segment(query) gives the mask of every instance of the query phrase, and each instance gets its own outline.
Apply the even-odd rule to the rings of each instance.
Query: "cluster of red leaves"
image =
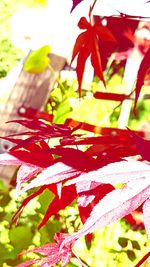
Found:
[[[20,134],[26,136],[26,140],[21,140],[13,136],[5,137],[16,145],[7,153],[0,155],[0,164],[17,165],[21,165],[17,175],[17,192],[20,194],[33,188],[37,188],[37,191],[25,198],[12,220],[16,223],[24,207],[28,204],[30,200],[42,193],[46,188],[54,193],[54,198],[50,204],[42,221],[39,226],[39,228],[43,226],[51,216],[63,209],[76,199],[78,206],[81,219],[84,224],[80,230],[71,235],[57,235],[57,243],[52,244],[48,244],[42,247],[31,250],[45,256],[45,258],[38,258],[19,265],[23,267],[30,266],[36,262],[39,266],[53,266],[61,260],[63,267],[70,259],[73,244],[82,236],[89,234],[97,228],[110,224],[112,222],[129,214],[143,204],[144,223],[148,234],[150,237],[150,223],[149,219],[150,205],[150,184],[149,180],[150,168],[149,162],[150,158],[148,151],[149,141],[140,138],[136,134],[129,130],[125,142],[118,139],[118,137],[113,137],[113,146],[109,136],[87,137],[74,134],[74,129],[64,125],[53,125],[40,120],[41,119],[21,120],[16,122],[29,128],[30,131]],[[139,153],[146,162],[133,160],[124,157],[129,156],[129,144],[135,143],[132,153]],[[51,148],[46,141],[49,138],[55,138],[59,139],[59,144]],[[79,149],[79,145],[90,145],[90,147],[84,152]],[[115,184],[125,184],[122,189],[115,189]],[[119,142],[125,148],[120,151],[119,147]]]
[[[77,74],[79,96],[81,96],[81,90],[83,77],[86,61],[90,56],[91,63],[94,69],[95,75],[97,75],[106,88],[105,80],[103,74],[102,68],[101,59],[100,47],[101,41],[116,43],[116,39],[115,38],[108,28],[101,25],[99,21],[94,21],[94,18],[91,19],[91,15],[94,7],[97,1],[95,0],[92,6],[90,6],[89,17],[89,23],[85,17],[83,17],[79,20],[78,27],[84,31],[77,37],[72,54],[71,65],[74,60],[77,56],[76,74]],[[150,47],[146,53],[140,65],[139,70],[137,75],[137,79],[134,91],[135,91],[135,95],[134,112],[136,115],[136,106],[145,77],[150,67],[149,63],[150,61]],[[124,58],[128,58],[129,54],[130,54],[131,50],[127,50],[129,51],[122,52],[116,55],[116,59],[122,60]],[[120,17],[134,19],[142,19],[142,17],[134,16],[125,14],[120,12]],[[123,34],[134,43],[134,38],[133,34],[130,30]],[[82,2],[82,0],[74,0],[71,12],[78,4]]]
[[[46,189],[50,190],[54,195],[54,197],[48,208],[39,228],[43,226],[51,216],[63,209],[76,199],[83,226],[79,231],[71,235],[67,235],[59,234],[55,235],[56,243],[45,245],[22,253],[18,256],[31,252],[39,253],[42,257],[37,258],[18,265],[18,267],[32,266],[35,262],[39,266],[53,266],[59,262],[64,266],[69,262],[72,254],[72,248],[75,242],[81,237],[89,234],[99,227],[103,227],[120,218],[125,217],[140,206],[143,205],[144,224],[148,235],[150,236],[150,180],[149,182],[150,168],[149,141],[142,139],[129,130],[126,140],[114,136],[84,137],[74,134],[75,129],[69,127],[64,125],[53,125],[38,119],[28,120],[15,121],[31,130],[15,136],[8,136],[4,138],[12,142],[16,145],[7,153],[0,155],[0,164],[17,165],[21,166],[17,175],[17,193],[20,194],[33,188],[38,190],[26,197],[13,218],[13,223],[17,221],[24,207],[35,197],[39,195]],[[90,57],[95,73],[102,81],[105,87],[105,82],[102,70],[99,44],[101,40],[105,41],[116,42],[116,40],[108,29],[97,23],[91,23],[91,18],[89,13],[90,22],[83,16],[78,23],[79,28],[84,30],[77,38],[73,51],[71,63],[77,56],[77,65],[76,70],[77,74],[79,95],[81,95],[81,88],[86,60]],[[141,64],[138,74],[136,86],[136,96],[135,107],[147,71],[149,67],[150,50],[148,50]],[[51,147],[47,144],[46,139],[58,138],[59,142],[57,146]],[[124,158],[130,156],[139,153],[144,161],[138,161]],[[90,147],[84,152],[78,148],[81,145],[90,145]],[[73,1],[73,10],[82,0],[77,1]],[[115,189],[115,184],[123,184],[124,186],[120,189]],[[23,140],[19,136],[27,137]],[[93,6],[91,7],[90,12],[91,14]],[[131,145],[130,152],[128,146]]]

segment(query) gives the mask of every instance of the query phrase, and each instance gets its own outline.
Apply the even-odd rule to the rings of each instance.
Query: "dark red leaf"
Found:
[[[94,25],[94,29],[100,40],[102,40],[108,42],[117,43],[117,41],[113,34],[111,32],[107,27],[100,25],[97,23]]]
[[[21,124],[21,125],[30,129],[38,131],[36,130],[42,130],[46,128],[46,126],[44,122],[38,119],[31,119],[33,120],[26,119],[22,119],[20,120],[14,120],[6,122],[8,123],[16,123]]]
[[[97,40],[95,28],[89,23],[88,22],[85,17],[82,17],[79,22],[78,24],[79,28],[84,29],[86,29],[86,31],[79,35],[79,36],[76,41],[73,51],[73,53],[71,62],[71,64],[76,56],[77,56],[77,63],[76,70],[78,82],[79,87],[78,85],[79,96],[81,96],[81,89],[85,65],[87,59],[90,55],[91,53],[91,60],[95,71],[99,78],[104,82],[104,80],[101,68],[100,57],[99,49],[97,44]],[[95,46],[96,44],[96,48]]]
[[[135,88],[135,95],[134,110],[135,115],[136,113],[136,107],[137,103],[140,93],[142,86],[143,85],[145,76],[147,72],[150,67],[150,48],[149,48],[144,57],[140,65],[137,76],[137,80]]]
[[[54,199],[50,204],[42,221],[38,227],[39,229],[44,226],[51,216],[56,214],[62,209],[63,209],[70,204],[75,199],[77,195],[76,190],[74,185],[72,186],[67,187],[65,186],[63,187],[61,193],[61,198],[60,198],[56,195]]]
[[[78,26],[80,29],[86,29],[86,31],[85,31],[79,35],[75,43],[71,62],[71,64],[77,55],[77,63],[76,70],[78,82],[78,89],[80,97],[81,95],[81,89],[86,60],[91,54],[91,62],[94,69],[95,73],[103,83],[105,87],[105,81],[103,75],[101,63],[101,59],[99,45],[101,40],[113,42],[117,42],[116,41],[113,35],[107,28],[102,26],[98,23],[96,21],[94,25],[93,25],[87,21],[86,17],[82,17],[79,21]],[[93,8],[95,4],[95,2],[94,1]]]
[[[78,27],[81,29],[87,29],[92,26],[90,24],[85,17],[81,17],[81,18],[78,23]]]
[[[140,137],[128,128],[128,130],[134,141],[136,145],[137,149],[137,150],[142,157],[144,161],[145,160],[150,161],[150,140],[146,140]]]
[[[38,151],[38,152],[34,150],[34,145],[33,147],[33,151],[32,149],[28,150],[18,150],[10,151],[9,154],[15,157],[21,161],[24,162],[43,168],[47,167],[51,165],[52,165],[52,161],[53,159],[50,153],[51,152],[43,151],[45,150]]]
[[[72,55],[71,63],[70,63],[71,65],[73,61],[79,52],[80,52],[81,48],[82,48],[85,46],[85,42],[88,38],[88,35],[86,30],[85,32],[81,33],[77,38],[75,43]]]
[[[64,148],[60,146],[58,148],[57,146],[54,150],[52,149],[51,148],[51,153],[53,153],[53,152],[59,156],[61,156],[60,161],[69,166],[77,170],[86,171],[90,170],[95,169],[96,165],[96,161],[94,158],[82,151],[77,149],[71,148],[66,147]]]
[[[103,83],[106,88],[105,80],[104,80],[102,68],[101,61],[100,53],[99,48],[98,41],[95,35],[93,38],[93,45],[91,53],[91,62],[93,67],[95,71],[95,73]]]
[[[103,100],[102,99],[106,100],[121,101],[121,102],[125,100],[126,99],[130,99],[130,96],[129,96],[125,94],[110,93],[106,92],[108,93],[104,92],[95,92],[94,95],[95,98],[99,99]]]
[[[85,66],[86,61],[87,59],[90,55],[90,44],[91,40],[89,39],[91,38],[89,34],[87,41],[86,45],[85,45],[81,48],[79,54],[78,52],[78,56],[76,70],[78,82],[78,88],[79,96],[81,96],[81,89],[83,77]]]
[[[72,8],[71,9],[71,13],[75,8],[75,7],[83,1],[84,0],[72,0],[73,2]]]
[[[34,133],[37,132],[49,134],[58,133],[63,135],[67,135],[71,133],[72,132],[70,128],[68,126],[60,124],[50,124],[49,122],[47,123],[39,119],[33,119],[31,120],[28,119],[24,120],[15,120],[7,122],[9,123],[17,123],[32,130],[34,130]]]
[[[12,121],[18,123],[26,127],[32,128],[30,129],[34,131],[26,132],[10,135],[4,138],[5,139],[10,141],[14,143],[16,143],[16,145],[11,148],[11,151],[18,149],[22,147],[25,148],[29,146],[27,145],[31,145],[38,142],[43,142],[43,140],[51,138],[58,138],[58,137],[66,139],[66,138],[71,136],[74,131],[79,128],[81,124],[80,124],[76,127],[72,129],[66,125],[58,124],[51,124],[41,121],[38,119],[36,119],[32,120],[20,120]],[[15,138],[16,136],[23,136],[27,138],[23,140],[17,139]],[[14,139],[12,138],[13,137],[14,137]]]
[[[132,215],[133,214],[129,214],[129,215],[124,216],[124,218],[128,223],[132,225],[136,225],[136,221]]]

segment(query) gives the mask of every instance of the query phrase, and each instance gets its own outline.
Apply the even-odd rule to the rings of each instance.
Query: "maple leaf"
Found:
[[[47,250],[43,252],[44,247],[45,246],[31,250],[27,252],[38,252],[42,254],[47,256],[47,258],[42,259],[41,265],[37,266],[44,266],[45,262],[49,264],[49,266],[54,266],[50,264],[56,264],[61,258],[62,261],[62,256],[68,255],[67,260],[70,260],[72,247],[76,241],[81,237],[90,233],[99,227],[103,227],[109,224],[118,219],[123,217],[134,210],[144,202],[145,202],[144,207],[144,211],[146,219],[145,225],[148,230],[148,234],[150,233],[149,220],[149,206],[150,202],[149,198],[150,194],[150,188],[149,177],[143,177],[139,178],[138,182],[133,181],[129,182],[121,189],[116,189],[112,191],[109,189],[107,194],[94,206],[90,214],[82,228],[77,232],[70,235],[66,235],[59,245],[51,244],[46,245],[51,251],[49,249],[51,255],[50,258],[47,254]],[[23,267],[28,266],[33,262],[29,261],[24,264],[28,265],[20,265],[17,267]],[[90,200],[81,202],[85,202],[85,207]],[[38,259],[35,259],[35,262],[38,262]]]
[[[57,147],[55,148],[50,150],[51,153],[56,155],[59,156],[58,158],[54,160],[54,159],[50,161],[50,163],[48,167],[41,169],[40,174],[37,175],[29,184],[24,187],[26,188],[22,188],[19,193],[21,193],[35,187],[39,187],[40,186],[53,184],[60,183],[79,176],[80,174],[96,168],[96,160],[85,153],[79,150],[71,148],[65,148]],[[23,178],[22,179],[19,173],[19,179],[18,177],[17,181],[27,181],[28,179],[23,174]],[[12,152],[15,153],[15,156],[17,151],[16,150]]]
[[[110,185],[103,185],[99,183],[94,182],[90,182],[86,181],[86,182],[76,184],[76,189],[78,196],[77,201],[79,213],[83,225],[88,218],[93,208],[106,194],[114,189],[114,187]],[[93,236],[91,233],[90,233],[86,235],[86,238],[89,245],[91,241]]]
[[[74,234],[79,237],[93,231],[99,227],[103,227],[121,218],[130,213],[134,210],[144,202],[146,201],[150,194],[150,185],[148,180],[143,178],[140,178],[137,184],[135,181],[130,182],[122,189],[117,189],[113,191],[104,197],[93,209],[91,213],[89,218],[86,221],[82,229],[78,231],[79,232]]]
[[[67,165],[62,162],[55,162],[54,164],[49,167],[45,169],[39,174],[38,174],[36,178],[35,178],[19,192],[21,193],[27,191],[30,189],[35,188],[40,186],[53,184],[63,182],[69,179],[71,179],[78,176],[82,173],[82,171],[74,169],[71,167]]]
[[[43,168],[35,166],[21,165],[17,173],[17,179],[16,183],[17,181],[16,192],[18,196],[19,194],[19,193],[22,188],[22,184],[28,181],[35,176],[40,172],[41,172]]]
[[[137,81],[135,87],[135,95],[134,110],[135,115],[136,113],[136,107],[137,103],[140,93],[142,86],[143,85],[145,76],[147,72],[150,67],[150,48],[149,48],[144,57],[145,58],[143,58],[138,71],[137,77]]]
[[[22,147],[26,147],[28,145],[33,144],[39,142],[41,142],[46,139],[51,138],[64,138],[64,139],[71,136],[74,130],[76,130],[76,127],[75,129],[71,129],[71,128],[65,125],[59,124],[50,124],[50,123],[37,118],[38,119],[33,119],[19,120],[15,120],[7,122],[8,123],[17,123],[32,130],[33,131],[28,131],[17,134],[10,135],[3,138],[5,139],[12,142],[16,143],[16,145],[11,148],[11,151]],[[14,138],[20,136],[26,136],[28,137],[23,140],[21,139],[16,140],[16,138]]]
[[[116,163],[111,163],[103,167],[93,171],[89,171],[88,173],[81,173],[78,177],[66,182],[67,186],[68,185],[85,182],[88,181],[100,183],[105,184],[113,184],[111,185],[118,184],[122,184],[127,183],[133,180],[137,180],[146,175],[146,176],[150,174],[150,165],[143,162],[138,161],[134,160],[123,160],[125,161],[114,162]]]
[[[12,218],[12,223],[17,223],[18,221],[18,219],[24,208],[31,200],[41,194],[41,193],[48,187],[44,186],[42,187],[38,190],[25,198],[20,206],[17,211]]]
[[[101,40],[113,42],[117,42],[116,41],[114,37],[110,31],[105,27],[97,23],[96,21],[94,25],[93,25],[87,21],[86,17],[82,17],[79,21],[78,26],[81,29],[86,30],[80,34],[77,38],[74,46],[73,51],[71,62],[71,65],[74,60],[76,56],[77,58],[77,63],[76,70],[78,82],[78,88],[79,96],[81,96],[81,89],[83,77],[84,70],[85,68],[85,64],[88,57],[91,56],[91,62],[94,69],[95,73],[102,81],[105,87],[105,81],[103,76],[103,72],[102,70],[100,53],[99,44]]]
[[[59,198],[57,194],[54,199],[50,204],[48,208],[42,221],[38,227],[39,230],[44,225],[45,225],[47,221],[48,221],[51,216],[56,214],[62,209],[63,209],[71,203],[77,196],[76,189],[74,185],[73,186],[67,187],[64,186],[62,189],[61,193],[61,197]]]
[[[69,261],[71,257],[72,253],[76,256],[72,251],[72,248],[74,244],[78,238],[77,238],[72,235],[67,235],[69,234],[64,235],[60,233],[60,234],[55,235],[55,239],[57,242],[57,244],[48,244],[41,247],[36,248],[20,254],[19,257],[27,253],[34,252],[36,252],[46,257],[41,260],[40,258],[35,258],[35,260],[30,260],[17,266],[18,267],[22,267],[29,266],[35,263],[41,264],[36,266],[47,266],[43,264],[49,264],[49,266],[52,266],[61,260],[62,262],[62,266],[65,266]],[[64,187],[62,190],[61,198],[55,197],[48,208],[48,209],[42,222],[39,227],[41,227],[44,225],[51,215],[53,215],[70,203],[72,202],[72,201],[77,195],[75,187],[71,186],[72,187]],[[108,185],[101,186],[103,187],[101,191],[102,192],[98,192],[98,184],[94,183],[96,184],[91,185],[88,183],[84,184],[86,185],[78,185],[78,192],[80,196],[79,198],[80,208],[82,207],[87,208],[89,214],[91,210],[91,208],[89,211],[89,199],[88,199],[90,195],[95,197],[94,195],[98,196],[98,199],[100,199],[109,192],[113,190],[114,189],[112,186]],[[78,258],[80,265],[81,266],[82,266],[82,262]],[[31,195],[26,201],[32,199]],[[44,188],[41,187],[40,192],[45,189]],[[38,194],[38,190],[37,192],[32,194],[32,196],[36,194]],[[92,188],[91,191],[88,191],[89,188]],[[94,192],[93,189],[97,189]],[[23,202],[21,206],[22,208],[23,206]]]
[[[39,254],[43,257],[39,257],[33,260],[30,260],[20,264],[15,267],[26,267],[31,266],[36,263],[38,267],[44,267],[48,266],[51,267],[60,262],[60,260],[62,264],[61,266],[63,267],[69,262],[72,255],[72,247],[74,243],[74,241],[71,241],[64,244],[65,236],[66,235],[62,234],[58,233],[59,234],[55,234],[54,238],[56,242],[57,243],[52,243],[44,245],[40,247],[37,247],[33,249],[28,250],[25,252],[19,254],[19,259],[22,255],[33,252]]]
[[[14,156],[16,155],[12,155],[9,153],[4,153],[0,154],[0,164],[5,165],[11,165],[18,166],[22,164],[25,164],[26,162],[25,160],[17,159],[19,158]]]
[[[79,136],[72,136],[72,132],[71,128],[57,125],[48,125],[40,121],[35,121],[35,125],[30,121],[25,120],[21,123],[30,128],[38,127],[36,139],[40,140],[36,143],[23,143],[23,149],[20,144],[20,139],[13,142],[19,147],[9,150],[11,151],[0,156],[0,164],[7,164],[22,165],[18,174],[17,180],[18,186],[18,193],[24,192],[30,189],[40,187],[39,189],[24,199],[24,200],[13,218],[13,223],[17,221],[24,207],[28,204],[30,200],[42,193],[46,188],[54,194],[54,198],[49,205],[45,215],[39,227],[41,227],[47,222],[50,217],[71,203],[76,198],[81,219],[84,224],[80,230],[71,235],[67,235],[56,243],[47,245],[51,251],[51,255],[43,252],[43,247],[33,249],[33,251],[45,256],[45,258],[39,258],[23,263],[18,266],[30,266],[36,263],[40,266],[52,266],[61,260],[64,265],[70,260],[71,254],[72,246],[78,238],[89,234],[99,227],[104,227],[112,222],[129,214],[143,204],[144,222],[147,233],[150,235],[149,218],[149,212],[150,184],[149,180],[150,166],[148,163],[131,160],[120,160],[117,162],[109,164],[103,167],[104,162],[100,162],[100,156],[102,152],[98,149],[95,154],[89,149],[84,152],[73,148],[57,146],[51,149],[45,141],[38,139],[39,130],[46,136],[67,137],[67,140],[73,141],[69,144],[103,144],[104,141],[108,143],[108,136],[92,138],[86,138]],[[141,148],[145,140],[139,140],[137,136],[132,134],[134,142]],[[122,189],[114,189],[114,184],[126,184]],[[24,188],[23,185],[26,181],[28,183]],[[57,155],[56,159],[52,156]]]
[[[43,226],[51,216],[55,214],[61,209],[65,207],[71,203],[74,199],[76,195],[75,193],[75,189],[74,185],[70,187],[72,193],[71,198],[66,198],[66,194],[63,193],[65,192],[66,193],[66,190],[62,189],[62,185],[60,184],[52,185],[44,185],[42,186],[36,191],[25,198],[18,209],[14,215],[12,219],[12,223],[17,223],[20,216],[23,210],[30,201],[34,198],[38,196],[46,189],[47,189],[55,195],[55,197],[54,199],[49,206],[51,209],[51,211],[49,207],[40,225],[39,224],[39,228]],[[61,188],[61,192],[60,194],[60,190]],[[67,189],[68,192],[68,187]],[[63,198],[63,203],[62,201]]]
[[[54,200],[50,204],[46,213],[39,227],[39,228],[43,226],[52,215],[56,214],[59,210],[64,208],[70,204],[77,196],[76,191],[74,185],[69,187],[62,187],[61,182],[65,181],[65,180],[73,178],[79,175],[82,171],[73,168],[61,162],[54,160],[52,165],[49,167],[44,169],[37,167],[27,167],[23,165],[17,174],[17,194],[19,195],[23,192],[28,190],[32,188],[41,187],[37,191],[26,197],[13,217],[12,222],[17,222],[20,215],[26,205],[34,198],[43,192],[47,187],[55,196]],[[23,187],[24,182],[28,181],[36,174],[38,175],[33,179],[27,186]],[[31,169],[32,173],[28,173]]]
[[[44,169],[49,166],[53,164],[53,158],[49,152],[47,153],[47,147],[49,150],[49,146],[43,141],[38,143],[40,144],[35,144],[27,145],[25,149],[14,150],[7,153],[0,154],[0,164],[5,165],[9,165],[20,166],[20,167],[17,173],[17,178],[16,182],[17,182],[16,190],[17,196],[19,195],[24,183],[27,182],[34,177]]]
[[[2,137],[0,138],[8,140],[16,144],[13,148],[10,149],[8,153],[4,153],[0,155],[0,164],[13,165],[22,165],[22,164],[30,166],[35,166],[39,167],[44,168],[51,165],[52,163],[53,158],[51,154],[50,149],[48,145],[45,141],[40,141],[36,144],[37,143],[33,143],[27,142],[22,144],[23,139],[15,139],[7,137]]]
[[[96,171],[92,172],[86,176],[82,173],[79,178],[68,182],[69,184],[93,181],[94,182],[114,184],[121,183],[126,185],[121,189],[116,189],[109,193],[100,200],[98,204],[95,205],[89,217],[86,221],[82,229],[73,235],[77,238],[83,235],[90,233],[97,228],[107,225],[120,218],[122,218],[136,209],[142,204],[145,203],[145,216],[144,222],[148,236],[150,232],[149,221],[149,208],[150,186],[149,176],[150,174],[150,165],[146,163],[132,160],[109,164],[104,167],[99,169],[98,174],[96,174]]]
[[[82,223],[85,223],[86,221],[89,217],[91,212],[94,207],[105,195],[115,189],[114,188],[112,185],[107,184],[103,184],[92,182],[88,182],[83,185],[78,184],[76,185],[78,194],[78,207],[80,216]]]

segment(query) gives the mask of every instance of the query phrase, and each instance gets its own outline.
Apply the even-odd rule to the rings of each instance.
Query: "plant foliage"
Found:
[[[17,175],[17,192],[18,196],[28,192],[12,219],[12,223],[18,223],[23,210],[35,197],[40,196],[46,191],[50,192],[53,196],[49,201],[48,206],[38,228],[43,228],[52,216],[55,215],[74,201],[77,205],[80,217],[83,225],[73,233],[57,233],[54,237],[55,242],[30,249],[19,254],[19,258],[29,253],[37,253],[39,256],[18,265],[18,267],[23,267],[35,265],[40,266],[52,266],[61,262],[62,266],[66,266],[73,254],[77,259],[81,267],[84,265],[74,251],[73,247],[78,240],[86,235],[90,239],[90,234],[98,228],[106,226],[119,219],[123,218],[142,206],[144,221],[144,225],[148,236],[150,239],[150,179],[149,181],[150,170],[149,141],[142,138],[129,129],[125,133],[121,132],[120,136],[111,136],[107,135],[91,137],[84,136],[78,131],[82,126],[82,122],[74,127],[69,126],[65,124],[54,124],[42,118],[15,120],[10,123],[20,124],[28,129],[24,132],[3,138],[15,144],[8,152],[0,155],[0,164],[20,166]],[[96,2],[95,0],[89,12],[89,23],[84,16],[80,19],[78,24],[79,28],[85,30],[77,38],[74,48],[71,63],[77,56],[77,65],[76,69],[79,95],[81,96],[81,88],[86,60],[90,56],[92,65],[96,74],[102,81],[105,86],[101,63],[101,58],[99,48],[99,42],[102,40],[115,42],[115,39],[109,30],[101,25],[93,24],[91,18],[92,11]],[[47,56],[49,49],[46,45],[40,52],[39,57],[43,59],[42,65],[38,65],[39,69],[35,70],[36,66],[33,54],[30,62],[26,62],[26,68],[31,71],[36,72],[42,71],[49,63]],[[137,78],[135,107],[141,88],[148,67],[149,49],[141,64]],[[123,249],[127,247],[128,243],[127,239],[120,238],[118,242]],[[133,250],[127,248],[126,252],[129,258],[134,261],[135,257]],[[132,248],[139,250],[139,246],[136,242],[132,241]],[[73,1],[73,10],[81,1]],[[139,161],[130,157],[139,154]]]
[[[66,258],[65,264],[70,261],[72,247],[79,238],[92,232],[97,228],[106,226],[116,220],[129,214],[143,204],[144,222],[148,236],[150,234],[149,221],[149,195],[150,188],[149,177],[150,169],[149,162],[144,162],[125,159],[123,161],[118,153],[118,162],[110,163],[115,160],[108,154],[106,160],[98,149],[94,156],[88,154],[88,149],[85,151],[69,147],[68,146],[71,139],[71,145],[79,143],[89,144],[90,138],[78,136],[74,133],[76,129],[72,129],[63,125],[52,125],[39,119],[35,120],[22,120],[17,122],[33,130],[21,134],[28,136],[24,141],[12,136],[5,137],[16,144],[9,152],[0,156],[0,163],[5,164],[22,165],[17,175],[17,185],[18,195],[31,189],[38,188],[35,192],[29,195],[23,202],[13,218],[13,222],[17,222],[21,212],[28,202],[48,188],[55,196],[52,202],[50,203],[43,219],[39,226],[40,229],[48,220],[53,215],[70,204],[73,201],[77,199],[77,202],[81,218],[84,223],[83,227],[78,231],[73,234],[57,235],[57,244],[44,246],[38,249],[33,249],[33,251],[41,253],[47,257],[43,259],[41,264],[48,264],[52,266],[61,260],[64,261],[62,257]],[[147,155],[143,153],[143,148],[148,146],[149,142],[133,134],[133,143],[135,142],[137,149],[141,155],[143,160],[147,159]],[[59,144],[51,148],[45,141],[48,138],[60,138]],[[100,137],[94,137],[90,140],[96,144],[98,140],[104,140],[104,136]],[[19,266],[28,266],[36,262],[40,262],[39,258]],[[115,189],[114,184],[121,184],[124,186],[120,189]],[[65,146],[60,145],[65,141]],[[53,247],[53,253],[49,252]],[[121,156],[126,156],[126,149],[124,155]],[[140,152],[142,147],[142,154]]]

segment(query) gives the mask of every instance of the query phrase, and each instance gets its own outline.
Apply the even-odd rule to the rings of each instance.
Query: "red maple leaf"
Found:
[[[76,189],[74,185],[72,186],[67,187],[65,186],[63,187],[61,192],[61,196],[56,195],[54,199],[50,204],[48,208],[42,221],[38,227],[39,229],[44,225],[45,225],[47,221],[48,221],[51,216],[56,214],[62,209],[63,209],[71,203],[77,196]]]
[[[76,70],[78,82],[78,86],[79,96],[81,96],[81,89],[86,60],[87,60],[90,55],[91,59],[91,63],[94,69],[95,73],[102,81],[105,87],[105,80],[104,80],[102,68],[101,63],[101,59],[99,45],[101,40],[113,42],[117,42],[116,41],[114,37],[110,31],[105,27],[97,23],[96,21],[94,25],[93,26],[90,22],[89,23],[85,17],[83,17],[79,20],[78,27],[81,29],[86,30],[80,34],[77,38],[74,47],[71,61],[71,65],[76,56],[77,58],[77,63]]]
[[[31,119],[15,120],[7,122],[8,123],[16,123],[20,124],[25,127],[29,128],[32,131],[28,131],[17,134],[13,134],[3,138],[7,140],[16,143],[16,145],[10,150],[12,151],[21,147],[25,147],[28,145],[33,144],[40,141],[50,138],[65,138],[70,137],[74,130],[69,127],[65,125],[57,124],[51,124],[50,122],[43,120],[36,118],[38,119]],[[26,137],[24,140],[20,139],[16,139],[16,137]]]

